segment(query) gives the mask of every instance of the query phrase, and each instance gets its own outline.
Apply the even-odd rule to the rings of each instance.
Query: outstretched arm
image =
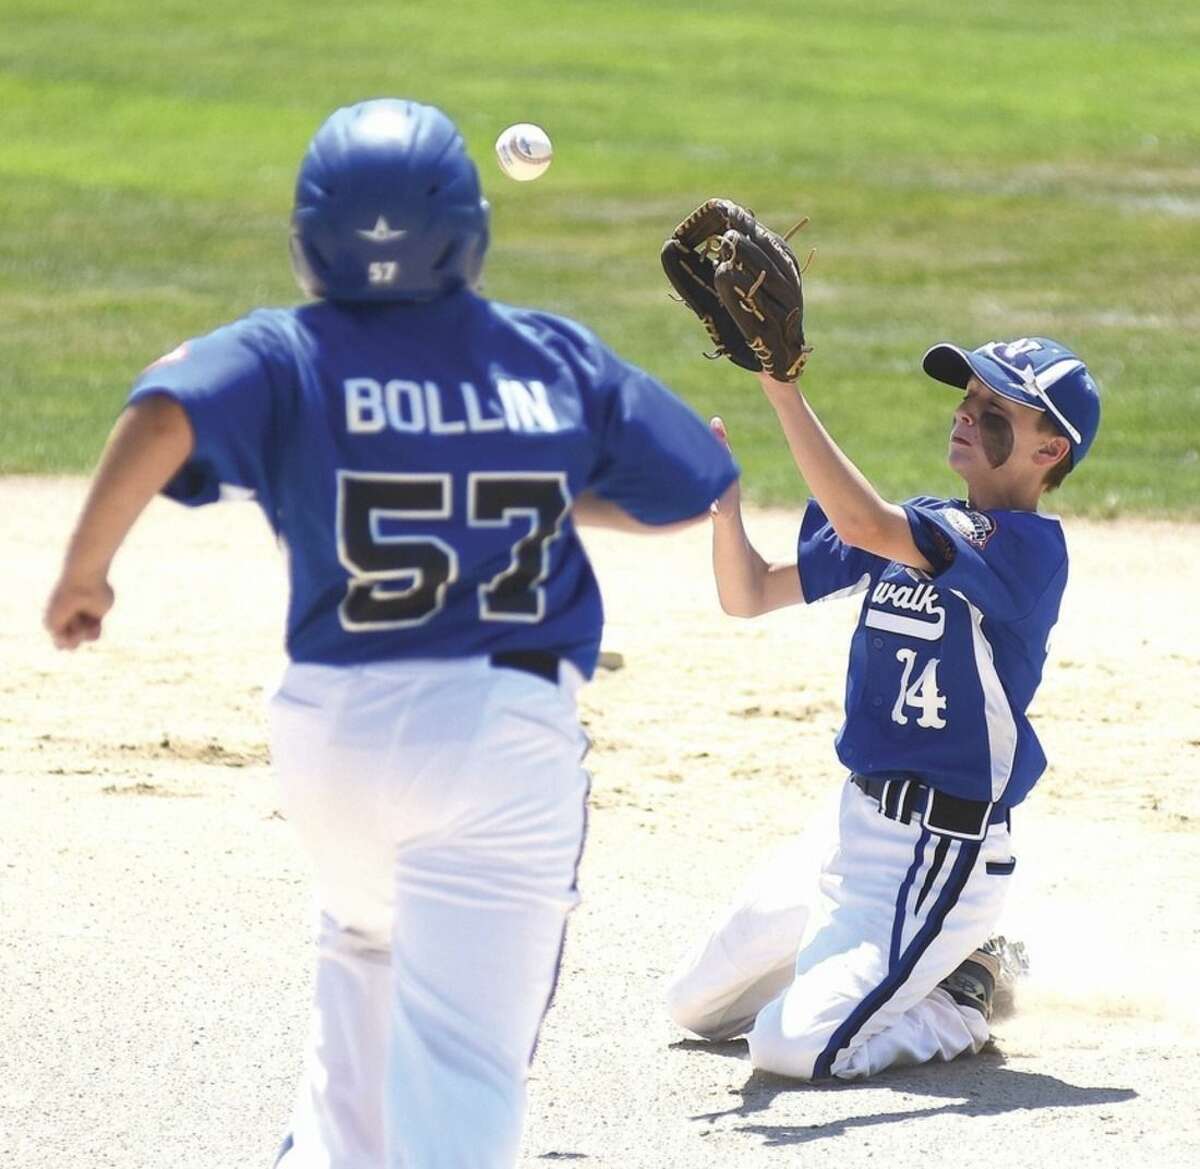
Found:
[[[761,386],[778,417],[797,467],[842,542],[885,558],[929,572],[932,566],[913,541],[906,513],[901,507],[884,500],[830,437],[797,386],[775,380],[765,373],[757,374]]]
[[[721,606],[731,616],[752,617],[790,605],[803,603],[804,599],[796,562],[769,564],[753,546],[745,530],[741,511],[739,484],[735,481],[711,508],[713,543],[713,568]],[[712,431],[728,448],[729,444],[724,423],[719,417],[710,421]]]
[[[683,529],[700,522],[704,513],[682,520],[660,525],[644,523],[631,515],[617,504],[605,499],[589,491],[578,496],[572,506],[572,515],[577,525],[597,527],[638,534],[663,534]]]
[[[173,400],[159,394],[131,405],[118,420],[108,440],[68,546],[58,580],[48,600],[43,622],[58,649],[73,649],[100,636],[102,621],[115,599],[107,579],[113,557],[141,512],[184,463],[193,448],[193,432],[184,409]]]

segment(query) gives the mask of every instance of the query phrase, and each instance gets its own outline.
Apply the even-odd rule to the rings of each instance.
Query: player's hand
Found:
[[[710,505],[710,516],[733,517],[740,513],[740,479],[735,479],[720,497]],[[724,420],[717,416],[711,419],[709,425],[713,434],[732,455],[732,450]]]
[[[95,641],[100,637],[103,618],[114,604],[114,594],[105,577],[77,579],[64,574],[53,589],[44,612],[43,623],[58,649],[74,650],[85,641]]]

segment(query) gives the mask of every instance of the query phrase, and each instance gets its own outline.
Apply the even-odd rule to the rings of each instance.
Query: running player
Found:
[[[45,626],[63,649],[97,638],[112,602],[108,567],[133,522],[158,490],[188,505],[253,496],[289,554],[288,670],[271,704],[272,751],[288,815],[314,860],[317,910],[315,995],[305,1074],[279,1164],[287,1169],[504,1169],[516,1163],[529,1061],[554,985],[583,840],[587,783],[574,696],[597,662],[602,616],[598,587],[574,526],[581,521],[651,531],[700,517],[737,476],[729,454],[687,406],[572,320],[488,301],[474,291],[490,236],[477,171],[453,123],[437,108],[382,99],[338,110],[318,129],[299,170],[292,225],[292,265],[312,304],[257,312],[176,349],[143,372],[106,448],[46,609]]]
[[[965,499],[916,498],[898,506],[884,500],[834,443],[797,387],[758,375],[813,498],[801,520],[796,561],[768,565],[745,535],[736,484],[713,509],[714,566],[721,604],[732,615],[751,617],[780,607],[857,593],[865,594],[849,655],[844,724],[836,740],[837,757],[848,772],[832,837],[817,832],[759,873],[670,983],[669,1008],[680,1025],[713,1040],[748,1033],[751,1058],[757,1068],[802,1079],[865,1077],[895,1064],[952,1058],[986,1043],[999,957],[989,945],[1012,869],[1011,815],[1042,773],[1046,759],[1025,713],[1038,686],[1067,576],[1067,552],[1059,520],[1038,513],[1039,500],[1087,455],[1099,425],[1100,396],[1082,360],[1059,343],[1045,338],[1025,338],[966,350],[943,342],[926,352],[923,365],[930,376],[964,391],[952,418],[947,462],[966,484]]]

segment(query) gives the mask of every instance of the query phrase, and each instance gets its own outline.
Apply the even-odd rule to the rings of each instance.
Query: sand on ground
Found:
[[[786,611],[749,623],[723,617],[716,604],[703,528],[659,538],[588,535],[610,615],[605,647],[624,656],[624,668],[600,671],[581,699],[593,746],[590,836],[580,878],[584,901],[570,922],[563,975],[532,1073],[523,1169],[556,1161],[650,1169],[792,1165],[811,1148],[845,1169],[912,1162],[1164,1167],[1200,1164],[1198,985],[1200,981],[1200,526],[1159,522],[1069,523],[1073,576],[1034,715],[1052,766],[1013,824],[1018,865],[1004,928],[1026,939],[1035,962],[1016,1016],[999,1028],[993,1051],[948,1065],[891,1071],[863,1084],[813,1087],[751,1072],[744,1042],[705,1045],[679,1033],[662,1008],[662,982],[761,854],[799,832],[842,776],[833,755],[854,601]],[[118,600],[101,642],[73,655],[56,653],[38,627],[41,607],[84,488],[81,479],[0,479],[5,572],[0,587],[0,767],[3,783],[0,982],[6,998],[0,1042],[0,1154],[23,1169],[266,1169],[286,1124],[306,1027],[309,977],[307,865],[279,811],[269,765],[263,702],[282,666],[283,564],[254,505],[233,504],[189,514],[164,500],[152,505],[114,568]],[[796,516],[752,511],[748,527],[768,557],[791,555]]]

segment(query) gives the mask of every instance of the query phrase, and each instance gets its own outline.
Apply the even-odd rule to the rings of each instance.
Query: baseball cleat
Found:
[[[948,993],[960,1006],[973,1008],[981,1013],[986,1021],[992,1018],[996,981],[1000,972],[998,959],[982,949],[978,949],[954,971],[937,985]]]
[[[993,1002],[993,1018],[1002,1019],[1010,1017],[1015,1011],[1015,982],[1029,975],[1030,961],[1024,942],[1010,941],[1001,934],[987,940],[981,950],[995,957],[999,964],[999,971],[996,978]]]
[[[977,1009],[988,1022],[994,1017],[1004,1018],[1012,1014],[1015,1007],[1014,982],[1028,973],[1029,961],[1023,942],[1009,942],[1002,934],[989,939],[953,972],[939,984],[959,1005]]]

